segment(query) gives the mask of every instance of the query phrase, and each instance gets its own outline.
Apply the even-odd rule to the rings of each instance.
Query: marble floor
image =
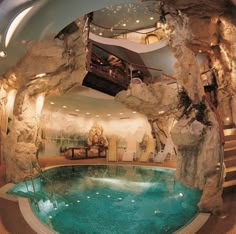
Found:
[[[211,215],[211,216],[206,223],[196,234],[236,234],[236,187],[229,189],[225,190],[223,194],[223,202],[224,200],[223,210],[221,214]],[[17,203],[12,202],[8,202],[5,200],[0,198],[0,233],[3,234],[11,233],[12,234],[30,234],[36,233],[30,229],[21,215],[19,208]],[[43,157],[39,158],[39,163],[42,168],[48,167],[56,165],[75,164],[124,164],[141,165],[145,165],[175,168],[175,161],[171,160],[165,161],[163,164],[150,162],[146,163],[132,162],[107,162],[105,158],[95,159],[77,160],[73,160],[67,159],[62,156],[55,156],[51,157]],[[6,184],[6,170],[4,165],[0,165],[0,187]],[[193,234],[191,233],[185,233],[188,234]]]

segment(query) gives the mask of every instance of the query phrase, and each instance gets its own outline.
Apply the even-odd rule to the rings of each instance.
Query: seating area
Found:
[[[71,147],[67,149],[64,153],[64,155],[65,157],[73,160],[74,159],[83,159],[99,157],[106,157],[107,153],[107,147],[98,147],[83,146],[79,147]]]

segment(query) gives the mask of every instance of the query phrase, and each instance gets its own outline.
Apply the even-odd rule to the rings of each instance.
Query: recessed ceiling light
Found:
[[[154,18],[155,17],[150,17],[150,20],[153,20]]]
[[[136,23],[140,23],[140,20],[136,20]]]
[[[85,113],[88,115],[90,115],[90,113],[88,112]]]
[[[135,114],[138,112],[134,111],[131,113]]]
[[[64,105],[61,107],[66,108],[68,107]]]
[[[81,111],[79,109],[75,109],[76,113],[77,112]]]
[[[107,114],[107,116],[111,116],[111,114]]]
[[[121,25],[125,27],[127,25],[125,23]]]
[[[123,115],[122,111],[121,113],[118,114]]]
[[[100,32],[99,35],[102,36],[104,34]]]
[[[51,106],[52,105],[56,104],[54,102],[50,102]]]
[[[199,53],[203,52],[201,51],[203,50],[199,50]]]
[[[0,57],[5,58],[7,56],[6,52],[2,51],[0,51]]]

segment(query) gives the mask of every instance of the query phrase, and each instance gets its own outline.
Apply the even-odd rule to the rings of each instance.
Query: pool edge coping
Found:
[[[29,200],[26,198],[18,198],[19,205],[22,215],[31,228],[39,234],[57,234],[59,233],[55,231],[41,222],[39,218],[36,216],[31,207],[30,204]],[[199,212],[190,222],[173,233],[174,234],[178,234],[195,233],[200,230],[201,227],[206,223],[209,218],[211,214],[207,213]]]
[[[59,233],[55,231],[43,223],[41,221],[35,214],[32,209],[28,198],[19,197],[5,193],[16,184],[12,183],[8,183],[0,188],[0,197],[9,200],[16,202],[18,202],[21,213],[23,217],[30,227],[38,234],[57,234]],[[209,218],[211,214],[212,213],[207,213],[199,212],[196,216],[185,225],[173,233],[174,234],[178,234],[195,233],[206,223]],[[76,164],[63,164],[59,165],[49,166],[42,169],[45,170],[52,168],[63,166],[70,166],[75,165],[75,166],[98,165],[108,165],[129,166],[135,166],[154,167],[166,169],[175,170],[175,168],[164,167],[156,166],[145,165],[119,164],[84,164],[80,165]]]
[[[32,209],[30,205],[29,199],[21,197],[21,198],[18,199],[19,203],[19,206],[21,213],[25,220],[32,229],[38,234],[58,234],[58,232],[57,232],[46,225],[42,222],[40,220],[35,214]]]

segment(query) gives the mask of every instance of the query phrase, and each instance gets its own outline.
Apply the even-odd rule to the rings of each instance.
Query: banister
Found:
[[[214,105],[210,100],[208,96],[206,95],[202,96],[204,97],[208,104],[210,106],[214,113],[216,117],[219,127],[219,131],[221,143],[221,151],[219,157],[219,172],[217,184],[217,187],[219,187],[222,181],[223,177],[223,167],[224,155],[223,146],[225,142],[224,135],[223,127],[220,115],[217,109]]]
[[[221,143],[223,146],[225,142],[224,135],[223,127],[220,115],[217,109],[214,105],[210,100],[208,97],[208,96],[205,95],[203,96],[213,111],[215,115],[219,126],[219,130]]]

